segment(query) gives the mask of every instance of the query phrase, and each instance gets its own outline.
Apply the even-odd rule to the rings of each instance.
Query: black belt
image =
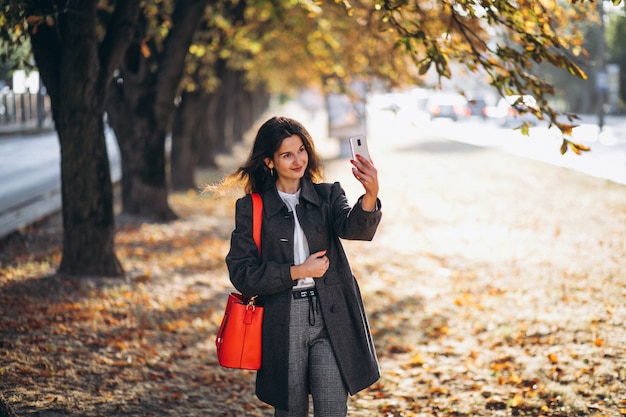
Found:
[[[308,288],[310,289],[296,290],[292,291],[292,295],[294,299],[310,298],[314,296],[317,296],[317,292],[315,288]]]

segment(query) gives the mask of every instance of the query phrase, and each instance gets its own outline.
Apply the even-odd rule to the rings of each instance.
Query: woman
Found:
[[[363,185],[365,192],[351,208],[339,183],[321,183],[321,162],[309,133],[298,121],[284,117],[272,117],[260,127],[248,159],[224,184],[241,183],[247,193],[259,192],[263,201],[263,216],[260,260],[252,235],[252,199],[248,194],[236,202],[235,227],[226,261],[232,283],[245,296],[259,295],[258,302],[265,307],[263,329],[262,365],[257,374],[256,393],[259,399],[275,407],[275,417],[308,416],[310,393],[316,417],[347,416],[347,396],[368,387],[379,378],[378,364],[359,289],[339,239],[372,240],[381,218],[377,171],[373,164],[360,156],[351,162],[354,176]]]

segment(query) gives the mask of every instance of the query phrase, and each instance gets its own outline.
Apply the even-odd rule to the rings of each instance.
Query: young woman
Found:
[[[300,122],[284,117],[272,117],[260,127],[248,160],[225,183],[240,183],[247,193],[260,192],[263,202],[263,220],[260,259],[252,235],[252,199],[248,194],[236,202],[235,225],[226,261],[232,283],[245,296],[258,295],[258,302],[265,307],[263,329],[262,365],[257,374],[256,393],[259,399],[273,406],[277,417],[308,416],[310,393],[316,417],[347,416],[347,396],[368,387],[379,379],[379,368],[359,288],[339,239],[372,240],[381,218],[377,170],[371,162],[359,156],[351,162],[353,175],[363,185],[365,192],[351,208],[339,183],[323,183],[320,157],[316,153],[311,136]]]

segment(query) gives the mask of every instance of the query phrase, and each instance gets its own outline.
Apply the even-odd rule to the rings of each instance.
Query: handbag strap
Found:
[[[251,193],[252,200],[253,206],[253,238],[258,250],[260,256],[261,254],[261,235],[262,213],[263,203],[261,197],[259,193]]]

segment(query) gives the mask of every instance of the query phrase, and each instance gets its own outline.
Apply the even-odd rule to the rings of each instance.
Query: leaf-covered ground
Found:
[[[398,147],[373,144],[380,176],[384,218],[374,242],[346,242],[346,249],[361,284],[374,335],[383,376],[378,384],[350,399],[350,416],[626,416],[626,281],[626,187],[567,170],[433,137],[421,137]],[[60,259],[61,230],[58,216],[0,242],[0,390],[20,416],[272,416],[272,410],[254,398],[254,373],[222,369],[216,362],[214,340],[230,285],[223,260],[233,223],[234,198],[212,199],[189,193],[172,195],[170,202],[182,219],[169,224],[142,224],[127,218],[118,220],[117,252],[129,275],[128,281],[65,278],[54,275]],[[326,161],[326,179],[341,181],[353,202],[360,192],[345,158]]]

